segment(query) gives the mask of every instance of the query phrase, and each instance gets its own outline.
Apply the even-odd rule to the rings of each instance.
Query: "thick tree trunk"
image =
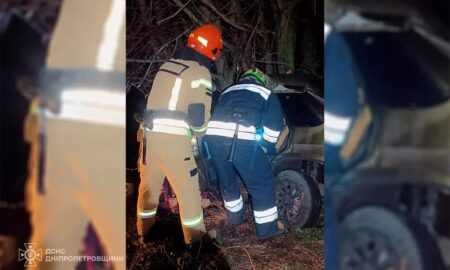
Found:
[[[283,73],[290,69],[293,70],[295,66],[294,65],[295,49],[296,31],[296,27],[293,22],[292,18],[293,14],[294,2],[285,3],[286,1],[279,1],[279,5],[281,9],[281,15],[279,21],[279,33],[277,44],[277,49],[278,61],[287,63],[282,67],[286,70],[281,70],[282,74]]]

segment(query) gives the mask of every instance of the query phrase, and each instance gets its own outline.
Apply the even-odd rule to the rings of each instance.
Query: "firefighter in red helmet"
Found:
[[[162,65],[156,75],[148,99],[144,117],[138,135],[140,146],[139,168],[141,179],[137,208],[137,230],[142,242],[155,221],[163,180],[167,178],[175,192],[179,205],[180,216],[186,245],[200,240],[206,231],[203,218],[197,168],[191,148],[191,138],[204,135],[210,115],[212,88],[210,68],[217,59],[222,48],[221,32],[214,25],[205,25],[196,29],[189,35],[186,46],[178,54],[175,58],[169,60]]]

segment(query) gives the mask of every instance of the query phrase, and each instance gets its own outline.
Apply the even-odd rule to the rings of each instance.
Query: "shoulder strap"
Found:
[[[178,72],[171,70],[165,69],[163,68],[159,69],[159,71],[166,72],[173,75],[178,77],[181,76],[182,73],[189,68],[189,66],[185,64],[172,60],[170,60],[165,63],[170,63],[175,64],[180,66],[180,71]]]

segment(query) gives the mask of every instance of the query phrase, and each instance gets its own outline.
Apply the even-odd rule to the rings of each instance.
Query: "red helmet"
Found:
[[[216,60],[218,57],[222,48],[222,42],[221,33],[215,26],[208,24],[210,25],[205,25],[200,27],[196,29],[189,35],[186,46],[191,48],[207,57],[212,60]]]

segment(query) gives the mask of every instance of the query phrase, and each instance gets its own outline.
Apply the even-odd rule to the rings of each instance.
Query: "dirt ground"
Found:
[[[164,211],[158,211],[158,220],[146,239],[146,244],[141,244],[138,240],[136,229],[136,213],[134,203],[128,203],[127,220],[127,269],[246,269],[281,269],[286,270],[290,269],[319,270],[324,269],[323,250],[324,243],[323,238],[323,222],[319,222],[318,227],[306,229],[292,229],[283,235],[267,240],[259,240],[256,236],[255,227],[250,208],[247,203],[245,223],[238,226],[234,226],[227,223],[224,209],[220,201],[212,200],[210,206],[205,209],[205,223],[208,231],[215,231],[215,239],[208,236],[200,243],[188,252],[185,246],[178,216]]]

